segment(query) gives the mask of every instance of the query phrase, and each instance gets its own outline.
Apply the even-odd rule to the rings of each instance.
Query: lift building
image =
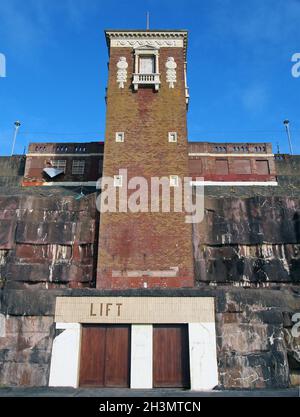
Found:
[[[300,248],[299,209],[299,158],[286,155],[274,155],[270,143],[224,143],[188,142],[186,117],[189,101],[186,60],[188,35],[186,31],[112,31],[105,32],[109,53],[109,69],[107,95],[106,134],[105,143],[31,143],[26,157],[1,158],[0,235],[1,311],[0,322],[0,383],[7,385],[45,386],[155,388],[188,388],[194,390],[209,390],[215,388],[256,388],[287,387],[297,383],[299,376],[299,339],[292,330],[296,323],[295,314],[299,309]],[[142,177],[149,184],[154,177],[169,179],[172,192],[182,178],[189,178],[194,187],[205,186],[204,219],[201,223],[187,224],[184,212],[139,212],[121,211],[99,213],[96,207],[98,195],[95,189],[98,178],[111,177],[118,194],[133,178]]]

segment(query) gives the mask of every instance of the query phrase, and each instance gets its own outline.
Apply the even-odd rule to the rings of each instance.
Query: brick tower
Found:
[[[114,185],[118,194],[131,178],[138,176],[146,179],[150,190],[152,177],[168,177],[172,186],[176,185],[177,180],[188,176],[188,154],[186,114],[187,110],[188,91],[186,83],[186,61],[187,31],[106,31],[106,32],[110,58],[107,97],[106,135],[103,176],[114,178]],[[192,225],[185,223],[185,212],[151,212],[149,203],[149,212],[107,212],[101,214],[97,284],[97,288],[139,288],[168,287],[191,287],[194,283],[194,272],[192,246]],[[127,176],[121,175],[119,170],[127,170]],[[171,187],[171,197],[175,189]]]

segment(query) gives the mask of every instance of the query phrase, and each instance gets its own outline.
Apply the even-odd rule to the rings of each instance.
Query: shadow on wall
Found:
[[[298,212],[296,212],[293,217],[294,227],[296,237],[297,241],[297,243],[300,243],[300,216]]]

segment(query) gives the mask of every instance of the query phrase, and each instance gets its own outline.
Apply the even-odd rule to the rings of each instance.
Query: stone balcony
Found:
[[[133,82],[134,90],[137,91],[140,85],[144,85],[149,86],[153,85],[154,86],[156,91],[158,91],[161,83],[160,82],[160,75],[159,73],[145,74],[140,74],[137,73],[133,74]]]

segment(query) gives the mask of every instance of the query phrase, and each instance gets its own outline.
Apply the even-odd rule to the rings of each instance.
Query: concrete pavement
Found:
[[[295,388],[291,389],[265,390],[232,390],[201,392],[187,390],[169,389],[135,390],[129,389],[105,389],[91,388],[85,389],[81,388],[77,389],[69,388],[9,388],[4,387],[0,389],[0,397],[96,397],[100,398],[111,397],[159,397],[163,398],[194,397],[300,397],[300,389]]]

